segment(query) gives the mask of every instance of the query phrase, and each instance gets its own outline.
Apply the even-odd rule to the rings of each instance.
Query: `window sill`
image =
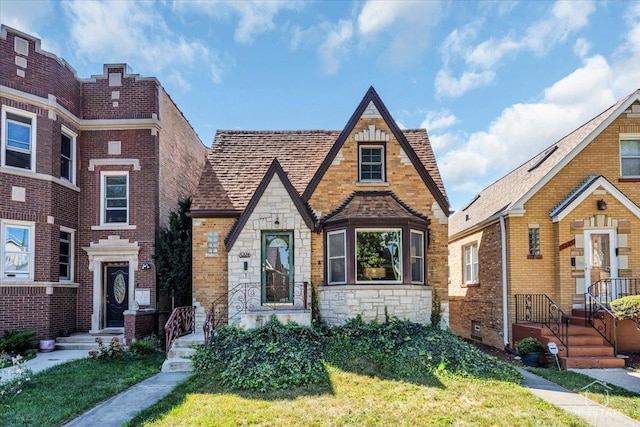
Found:
[[[462,285],[461,283],[461,288],[469,288],[480,287],[480,283],[463,283]]]
[[[136,225],[123,224],[101,224],[103,225],[93,226],[92,225],[91,230],[134,230],[136,229]]]
[[[390,185],[389,182],[383,181],[359,181],[354,185],[361,187],[383,186],[387,187]]]
[[[543,256],[541,255],[527,255],[527,259],[543,259]]]
[[[618,182],[640,182],[640,177],[620,177],[618,180]]]
[[[0,167],[0,172],[5,174],[24,177],[34,179],[53,182],[63,186],[77,192],[80,192],[80,188],[75,184],[70,182],[53,176],[35,172],[35,171],[27,169],[16,168],[9,166],[4,166]]]

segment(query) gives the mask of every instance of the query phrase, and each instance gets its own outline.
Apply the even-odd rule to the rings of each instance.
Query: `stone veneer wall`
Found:
[[[329,325],[344,324],[346,320],[361,315],[364,321],[371,321],[375,319],[380,322],[385,320],[385,307],[389,315],[423,324],[429,324],[432,310],[432,288],[427,286],[401,285],[346,285],[342,286],[323,286],[318,288],[318,295],[321,319]]]

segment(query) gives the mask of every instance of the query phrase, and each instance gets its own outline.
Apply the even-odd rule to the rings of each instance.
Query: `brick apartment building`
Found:
[[[153,259],[155,234],[159,226],[166,225],[169,212],[177,208],[177,201],[194,193],[206,156],[206,148],[158,80],[128,73],[125,64],[105,64],[103,74],[82,80],[65,61],[41,49],[39,40],[3,25],[0,31],[0,90],[1,112],[0,133],[0,330],[34,328],[40,338],[54,338],[63,330],[96,332],[109,328],[125,331],[126,338],[139,337],[156,329],[157,295]]]

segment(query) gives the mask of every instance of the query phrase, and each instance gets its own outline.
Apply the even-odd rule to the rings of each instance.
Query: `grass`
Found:
[[[0,426],[57,426],[67,421],[135,384],[157,373],[164,359],[164,354],[157,353],[153,355],[127,359],[98,361],[88,358],[65,363],[33,375],[20,394],[11,397],[0,399]]]
[[[594,378],[572,371],[558,371],[553,369],[533,368],[527,368],[532,372],[553,382],[587,397],[592,400],[618,411],[636,420],[640,421],[640,396],[637,394],[609,383],[610,390],[597,383],[585,390],[583,388],[594,382]]]
[[[413,426],[417,425],[446,426],[587,426],[584,421],[535,397],[519,385],[495,380],[483,380],[446,374],[425,375],[421,378],[390,379],[378,376],[346,371],[327,364],[329,382],[290,390],[262,393],[233,390],[221,385],[219,378],[195,375],[188,381],[180,385],[166,398],[138,415],[126,426],[173,426],[180,425],[225,426],[253,425],[260,426]],[[366,369],[372,372],[373,366]]]

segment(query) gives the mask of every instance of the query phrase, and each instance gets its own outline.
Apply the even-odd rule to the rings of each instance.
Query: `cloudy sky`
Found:
[[[67,60],[83,79],[102,72],[104,63],[128,63],[133,73],[158,78],[206,144],[210,145],[217,129],[342,129],[369,86],[373,85],[400,126],[408,128],[427,127],[453,209],[458,209],[477,192],[640,86],[640,1],[498,1],[252,1],[167,0],[155,1],[1,1],[0,22],[42,39],[43,48]]]

